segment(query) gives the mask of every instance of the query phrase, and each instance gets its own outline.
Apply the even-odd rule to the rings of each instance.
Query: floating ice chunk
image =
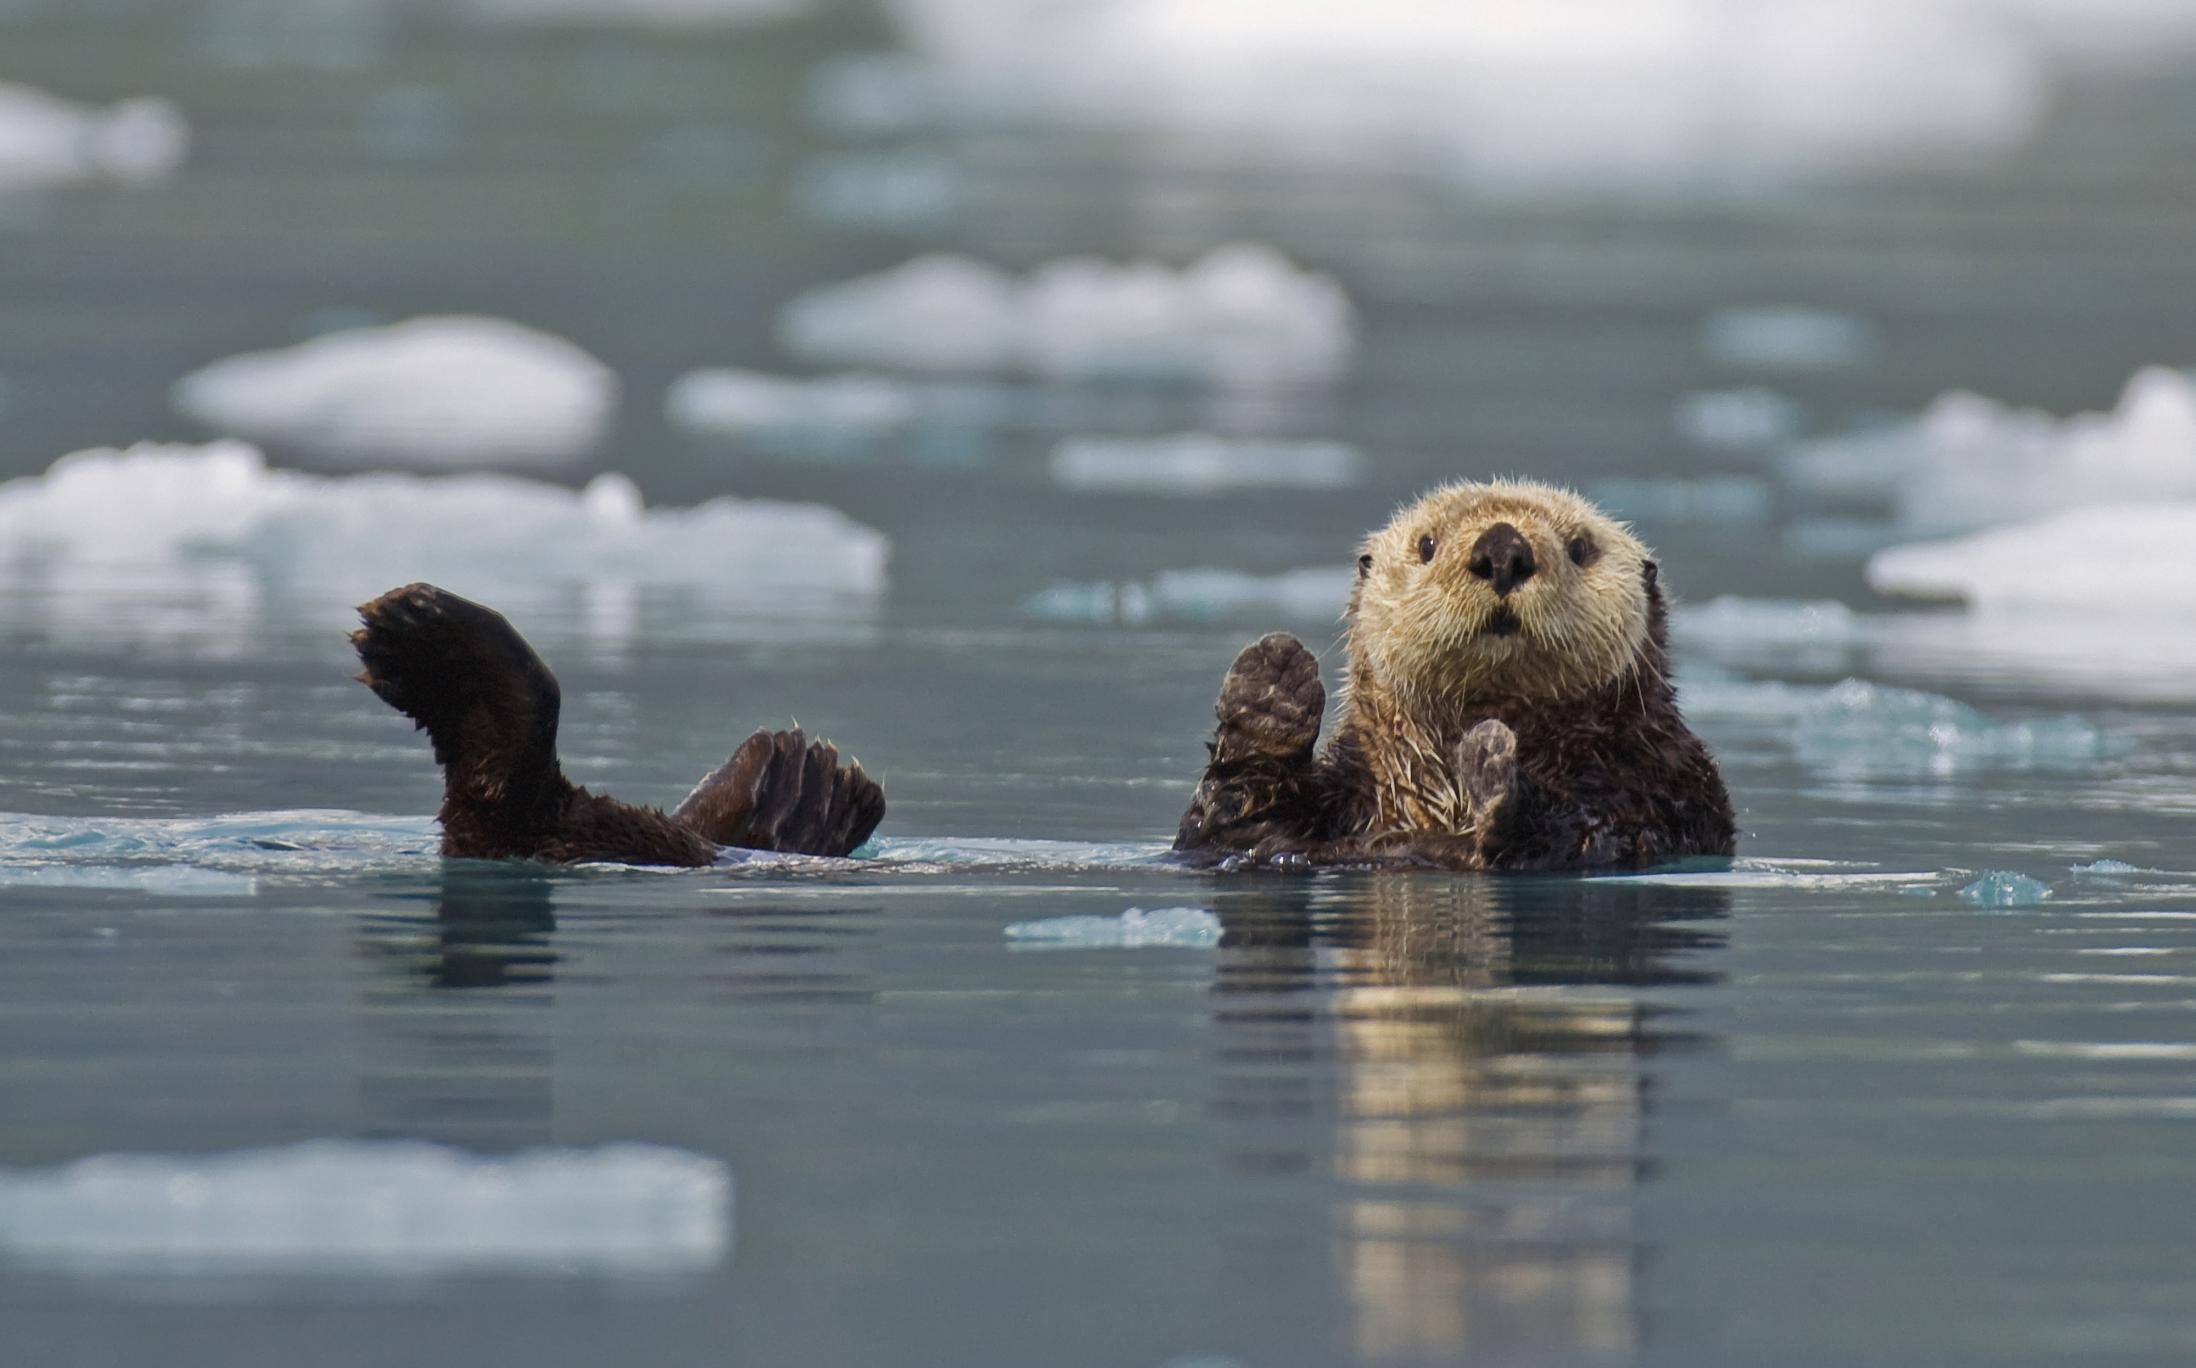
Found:
[[[1368,153],[1431,160],[1473,183],[1512,192],[1585,186],[1747,188],[1804,173],[1894,163],[1975,161],[2019,144],[2043,114],[2050,68],[2041,46],[1982,5],[1883,0],[1794,0],[1746,8],[1741,23],[1721,0],[1537,0],[1534,4],[1463,5],[1444,0],[1198,0],[1116,0],[1068,5],[1039,0],[896,0],[892,9],[963,111],[1042,116],[1108,127],[1167,127],[1240,138],[1268,156],[1363,159]]]
[[[1988,908],[2018,907],[2040,904],[2052,895],[2048,885],[2034,878],[2012,871],[1988,871],[1979,879],[1961,888],[1960,896]]]
[[[686,29],[744,25],[781,21],[808,12],[811,0],[459,0],[458,11],[478,23],[500,25],[607,26],[611,25]]]
[[[1591,500],[1620,517],[1648,521],[1679,522],[1749,523],[1765,520],[1772,508],[1769,487],[1762,479],[1744,476],[1721,476],[1696,479],[1616,478],[1593,481],[1586,492]]]
[[[907,427],[918,415],[917,399],[905,383],[873,376],[850,374],[791,379],[736,369],[706,369],[690,372],[674,382],[666,398],[667,417],[677,427],[692,432],[769,441],[806,440],[838,445],[865,444]]]
[[[1354,345],[1354,313],[1338,285],[1326,276],[1303,272],[1266,247],[1239,245],[1219,249],[1179,271],[1146,261],[1119,265],[1091,258],[1062,258],[1020,278],[963,257],[925,256],[881,274],[812,290],[790,302],[778,322],[780,340],[794,353],[825,362],[941,372],[1028,371],[1061,378],[1126,377],[1198,381],[1218,386],[1257,387],[1332,381],[1347,368]]]
[[[2035,521],[1954,540],[1890,548],[1876,553],[1867,564],[1868,583],[1882,593],[1934,599],[1957,599],[1984,611],[2130,617],[2159,610],[2184,611],[2196,606],[2196,500],[2081,507]],[[2078,553],[2094,547],[2100,554]]]
[[[1677,431],[1695,445],[1709,449],[1743,451],[1774,446],[1789,439],[1798,429],[1802,416],[1797,404],[1771,390],[1759,386],[1694,393],[1681,399],[1672,412]]]
[[[602,363],[569,342],[506,320],[467,316],[432,316],[386,326],[345,330],[284,349],[244,354],[216,362],[177,381],[171,396],[177,411],[223,433],[295,449],[318,462],[345,468],[389,464],[419,467],[563,467],[583,458],[600,439],[617,402],[618,378]]]
[[[1089,948],[1208,947],[1218,945],[1222,930],[1219,918],[1208,910],[1190,907],[1174,907],[1149,910],[1132,908],[1117,917],[1073,916],[1010,924],[1004,931],[1009,941],[1048,948]]]
[[[1347,568],[1314,567],[1267,576],[1210,568],[1163,572],[1147,582],[1069,582],[1053,585],[1023,600],[1023,611],[1030,616],[1055,621],[1115,621],[1132,624],[1156,619],[1205,621],[1244,616],[1276,614],[1286,618],[1328,620],[1338,616],[1347,601],[1351,571]]]
[[[1672,624],[1681,639],[1728,645],[1852,645],[1866,639],[1866,621],[1844,604],[1834,601],[1790,601],[1721,596],[1703,605],[1680,605]]]
[[[2091,877],[2106,878],[2150,872],[2127,862],[2111,858],[2103,858],[2089,864],[2070,866],[2070,872],[2077,878]]]
[[[722,1262],[731,1248],[732,1178],[721,1162],[692,1153],[636,1143],[485,1158],[427,1143],[323,1140],[276,1148],[197,1156],[97,1155],[52,1169],[0,1171],[0,1252],[33,1265],[92,1276],[319,1275],[414,1277],[480,1273],[656,1275],[704,1271]]]
[[[1357,448],[1340,442],[1227,439],[1204,433],[1183,433],[1168,437],[1147,439],[1079,437],[1064,440],[1052,450],[1051,469],[1055,483],[1076,490],[1157,492],[1190,495],[1209,495],[1243,487],[1266,486],[1323,489],[1348,487],[1362,481],[1366,462]]]
[[[1791,454],[1784,467],[1794,486],[1811,493],[1843,497],[1870,495],[1891,501],[1900,527],[1910,536],[1939,535],[2003,524],[2088,504],[2196,498],[2196,378],[2154,366],[2132,377],[2113,411],[2059,419],[1966,393],[1950,393],[1936,400],[1918,420],[1878,431],[1808,443]]]
[[[163,180],[177,170],[188,151],[189,129],[177,107],[163,99],[145,97],[127,100],[105,109],[75,103],[27,85],[0,82],[0,190],[41,188],[97,180],[134,184]]]
[[[1826,311],[1795,307],[1733,308],[1711,316],[1702,327],[1702,349],[1710,359],[1735,367],[1792,371],[1832,369],[1854,365],[1866,357],[1874,347],[1873,329],[1857,318]]]
[[[352,603],[408,579],[431,578],[468,592],[595,584],[680,587],[706,592],[710,598],[766,603],[793,591],[867,597],[882,589],[888,545],[884,536],[822,506],[717,498],[688,508],[644,508],[635,486],[622,475],[600,475],[580,491],[505,475],[333,477],[268,469],[260,452],[240,442],[197,447],[148,445],[74,453],[41,475],[0,484],[0,581],[74,589],[194,580],[247,568],[269,592],[340,595]]]

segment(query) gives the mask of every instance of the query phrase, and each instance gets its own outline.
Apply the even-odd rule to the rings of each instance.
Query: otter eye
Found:
[[[1569,558],[1577,566],[1584,567],[1598,557],[1599,549],[1591,538],[1583,533],[1571,539],[1567,548]]]
[[[1418,541],[1417,548],[1419,557],[1423,563],[1430,563],[1436,552],[1436,540],[1430,536],[1423,536]]]
[[[1373,557],[1370,553],[1361,555],[1358,559],[1358,566],[1360,577],[1368,575],[1373,565]]]

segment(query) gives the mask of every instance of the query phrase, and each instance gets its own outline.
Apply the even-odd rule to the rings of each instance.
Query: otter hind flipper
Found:
[[[707,775],[671,814],[673,819],[720,845],[828,856],[846,856],[867,840],[885,815],[884,790],[856,764],[840,765],[838,748],[826,741],[808,743],[802,730],[778,732],[759,730],[744,741],[721,767]]]
[[[1177,852],[1242,851],[1317,838],[1326,824],[1314,751],[1324,714],[1325,694],[1316,658],[1293,636],[1274,632],[1242,650],[1224,679],[1215,711],[1218,722],[1206,771],[1179,825],[1174,848]]]
[[[358,676],[376,695],[427,732],[436,758],[445,771],[445,825],[448,830],[454,809],[474,805],[512,816],[563,796],[555,750],[561,695],[554,675],[502,614],[430,584],[416,583],[387,592],[358,608],[363,625],[349,637],[364,667]]]

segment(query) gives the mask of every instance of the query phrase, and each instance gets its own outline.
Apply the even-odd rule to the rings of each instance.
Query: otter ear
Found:
[[[1659,565],[1654,559],[1648,559],[1643,562],[1642,574],[1645,585],[1651,590],[1658,588],[1659,576]]]
[[[1373,565],[1374,557],[1369,553],[1360,555],[1358,559],[1358,572],[1360,580],[1368,575]]]

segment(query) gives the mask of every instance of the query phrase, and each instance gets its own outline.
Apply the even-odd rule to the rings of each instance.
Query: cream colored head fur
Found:
[[[1649,640],[1649,551],[1626,528],[1571,491],[1525,481],[1494,481],[1445,485],[1410,504],[1363,542],[1349,619],[1352,692],[1379,689],[1414,711],[1486,697],[1523,696],[1546,702],[1584,694],[1629,672]]]

